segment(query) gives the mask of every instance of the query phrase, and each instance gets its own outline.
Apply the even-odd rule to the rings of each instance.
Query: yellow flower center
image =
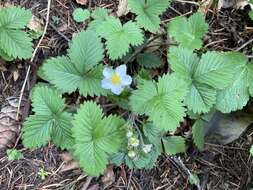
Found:
[[[120,76],[118,74],[114,73],[113,75],[112,73],[111,80],[112,84],[117,85],[119,85],[121,81]]]

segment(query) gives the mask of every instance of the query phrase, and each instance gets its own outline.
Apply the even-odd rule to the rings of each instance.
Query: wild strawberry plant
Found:
[[[153,53],[137,51],[136,55],[131,51],[146,44],[144,29],[154,34],[158,30],[161,23],[159,16],[169,7],[169,0],[129,0],[129,9],[138,16],[134,20],[123,23],[119,19],[109,15],[107,10],[100,8],[95,9],[91,14],[91,20],[87,28],[75,36],[69,44],[69,48],[66,55],[46,60],[42,66],[39,73],[48,83],[40,84],[32,90],[33,113],[24,124],[22,137],[24,146],[30,148],[42,147],[51,141],[57,146],[70,151],[79,162],[82,169],[89,175],[98,176],[103,173],[108,163],[114,163],[118,165],[124,163],[131,168],[151,168],[155,163],[159,155],[164,152],[170,155],[186,152],[187,147],[186,138],[175,133],[187,116],[195,121],[192,127],[193,141],[201,151],[204,147],[204,132],[203,123],[214,110],[226,113],[242,109],[253,95],[253,65],[243,53],[206,51],[202,49],[202,39],[208,31],[208,25],[202,13],[196,13],[188,18],[178,17],[168,24],[167,36],[179,44],[172,46],[168,46],[168,59],[165,66],[169,67],[171,72],[166,72],[157,77],[152,78],[147,69],[159,68],[163,66],[161,57]],[[117,111],[109,112],[99,103],[101,98],[105,101],[111,101],[118,105],[118,110],[123,110],[124,115]],[[73,93],[79,96],[80,103],[74,105],[67,105],[64,98]],[[134,56],[133,62],[125,61],[127,56]],[[107,61],[103,62],[105,56]]]

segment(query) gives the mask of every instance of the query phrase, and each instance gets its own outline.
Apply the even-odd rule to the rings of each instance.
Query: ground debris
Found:
[[[19,123],[16,119],[17,111],[17,106],[18,98],[16,97],[11,97],[8,99],[8,103],[1,108],[0,115],[0,149],[4,149],[13,147],[15,145],[18,135],[19,137],[20,127]]]

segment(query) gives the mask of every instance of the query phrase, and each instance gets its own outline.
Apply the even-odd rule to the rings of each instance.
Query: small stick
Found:
[[[238,48],[234,51],[239,51],[253,42],[253,38],[251,39]]]
[[[48,27],[50,15],[51,0],[48,0],[47,12],[46,21],[46,22],[43,33],[35,49],[31,58],[30,62],[33,62],[38,51],[39,47],[42,42],[44,38]],[[21,104],[24,92],[26,85],[29,75],[31,68],[31,66],[29,65],[22,88],[21,89],[18,105],[17,113],[16,118],[17,121],[19,117]]]

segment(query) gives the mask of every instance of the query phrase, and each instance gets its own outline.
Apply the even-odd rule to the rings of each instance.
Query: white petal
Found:
[[[110,78],[114,71],[110,68],[109,67],[105,67],[103,70],[103,76],[107,78]]]
[[[105,78],[105,79],[102,80],[101,83],[102,88],[107,89],[111,89],[112,87],[111,81],[110,80]]]
[[[126,75],[126,71],[127,69],[126,65],[121,65],[117,67],[116,66],[116,70],[115,68],[117,74],[121,76],[122,76]]]
[[[124,89],[122,86],[118,85],[116,86],[112,86],[111,90],[114,94],[118,95],[122,94],[121,93]]]
[[[132,80],[131,76],[127,75],[125,75],[121,77],[122,82],[121,80],[122,85],[127,86],[131,84],[132,82]]]

